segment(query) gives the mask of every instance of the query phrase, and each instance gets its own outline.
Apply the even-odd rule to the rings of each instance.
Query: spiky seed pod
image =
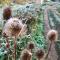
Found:
[[[40,49],[39,48],[36,52],[36,56],[38,60],[42,59],[44,56],[44,51]]]
[[[29,50],[25,49],[24,49],[21,54],[20,59],[23,60],[31,60],[32,54]]]
[[[58,32],[55,30],[50,30],[47,34],[47,39],[51,41],[53,41],[57,40],[58,36]]]
[[[34,49],[34,44],[31,40],[31,42],[28,42],[27,48],[30,49]]]
[[[10,18],[6,23],[3,29],[3,35],[6,37],[7,36],[11,37],[9,36],[18,36],[22,28],[25,29],[23,28],[24,26],[22,23],[23,22],[16,18]],[[25,26],[25,27],[26,27],[27,26]],[[22,33],[21,32],[21,34],[22,34]]]
[[[3,11],[3,17],[6,21],[7,20],[12,16],[12,12],[10,7],[6,7]]]

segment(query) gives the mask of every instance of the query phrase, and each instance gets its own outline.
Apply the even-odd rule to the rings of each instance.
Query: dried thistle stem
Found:
[[[16,60],[16,43],[17,37],[15,35],[14,40],[14,60]]]
[[[54,41],[51,41],[48,51],[47,55],[46,55],[45,59],[47,59],[51,50],[51,49],[53,42]]]

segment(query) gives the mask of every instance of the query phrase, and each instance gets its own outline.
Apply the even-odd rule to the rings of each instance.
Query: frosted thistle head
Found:
[[[10,36],[8,37],[13,36],[18,36],[23,26],[22,22],[18,19],[16,18],[10,18],[6,23],[3,29],[3,36]]]
[[[43,58],[44,56],[44,51],[41,49],[37,49],[36,54],[37,59],[39,60]]]
[[[31,60],[32,54],[29,50],[25,49],[24,49],[21,54],[20,58],[22,59],[20,60]]]
[[[58,36],[58,32],[55,30],[50,30],[47,34],[47,39],[51,41],[53,41],[57,40]]]
[[[27,48],[30,49],[34,49],[35,45],[34,47],[34,42],[30,41],[32,42],[28,42]]]
[[[3,17],[6,21],[7,20],[12,16],[12,11],[10,7],[6,7],[3,11]]]

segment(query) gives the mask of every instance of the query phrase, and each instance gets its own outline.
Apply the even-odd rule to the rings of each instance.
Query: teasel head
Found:
[[[50,41],[47,54],[45,58],[46,59],[47,59],[51,50],[51,48],[54,43],[58,38],[58,32],[55,30],[50,30],[47,34],[47,40],[51,40]]]
[[[35,46],[33,41],[29,41],[31,42],[28,42],[27,47],[30,51],[31,50],[32,53],[32,48],[33,50]]]
[[[21,23],[23,22],[16,18],[10,18],[6,23],[3,29],[3,36],[7,37],[8,36],[9,37],[14,36],[18,36],[20,32],[24,25]]]
[[[41,49],[37,49],[36,54],[35,52],[37,60],[43,59],[44,55],[44,51]]]
[[[10,17],[11,19],[12,13],[12,11],[10,7],[6,7],[3,11],[3,19],[8,20]]]
[[[58,32],[55,30],[50,30],[47,34],[47,39],[51,41],[56,41],[58,37]]]
[[[29,50],[25,49],[21,52],[20,60],[31,60],[32,56],[32,54]]]

